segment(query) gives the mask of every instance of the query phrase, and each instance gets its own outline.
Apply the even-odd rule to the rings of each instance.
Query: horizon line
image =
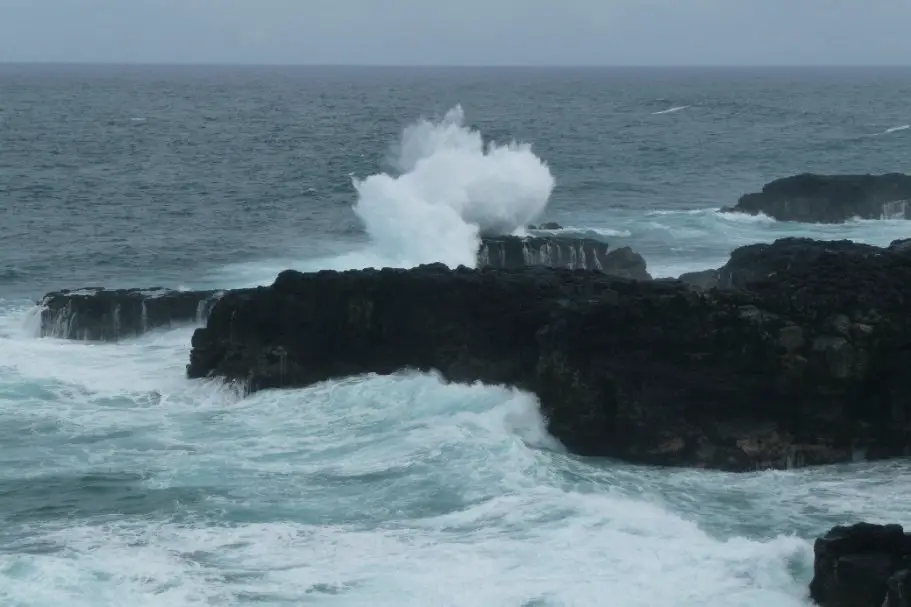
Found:
[[[896,63],[892,64],[772,64],[701,64],[697,63],[677,64],[656,64],[649,63],[635,64],[547,64],[497,63],[493,64],[425,63],[275,63],[208,61],[161,62],[157,61],[129,61],[125,62],[107,61],[31,60],[14,61],[0,60],[0,65],[41,66],[97,66],[120,67],[288,67],[311,68],[335,68],[452,69],[703,69],[803,69],[812,68],[835,69],[860,69],[911,68],[911,63],[905,64]]]

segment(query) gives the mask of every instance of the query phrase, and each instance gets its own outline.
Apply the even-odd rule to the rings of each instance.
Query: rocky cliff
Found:
[[[893,173],[880,175],[830,175],[802,174],[773,181],[765,185],[761,192],[743,195],[735,206],[722,209],[722,211],[755,214],[763,213],[777,220],[819,223],[839,223],[855,217],[866,219],[900,218],[911,219],[911,176]]]
[[[548,268],[453,270],[437,265],[416,268],[313,273],[283,272],[270,287],[227,293],[214,307],[205,326],[193,334],[189,377],[215,376],[242,382],[249,390],[299,386],[346,375],[434,369],[453,381],[514,385],[537,394],[552,433],[575,453],[619,458],[638,463],[700,466],[733,470],[808,465],[904,455],[911,449],[911,391],[904,376],[911,363],[911,254],[905,249],[879,249],[834,242],[801,256],[798,242],[777,245],[802,261],[750,284],[750,290],[695,290],[679,281],[633,281],[597,273]]]

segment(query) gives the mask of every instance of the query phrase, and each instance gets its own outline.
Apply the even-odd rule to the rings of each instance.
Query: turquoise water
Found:
[[[35,338],[35,299],[49,289],[100,284],[113,286],[232,287],[269,283],[281,269],[346,268],[459,257],[471,235],[461,225],[523,218],[528,205],[547,203],[542,217],[642,252],[659,277],[720,264],[735,246],[794,234],[881,243],[910,235],[906,222],[851,222],[842,226],[802,226],[712,212],[775,177],[805,170],[902,170],[911,130],[888,130],[911,122],[904,101],[911,90],[910,72],[542,71],[347,71],[143,68],[36,68],[0,67],[0,594],[3,605],[432,605],[805,606],[813,537],[833,524],[864,520],[909,523],[905,501],[911,476],[906,461],[739,475],[690,470],[658,470],[572,457],[547,435],[533,397],[502,387],[444,385],[432,376],[358,377],[299,390],[263,392],[244,399],[217,383],[185,379],[191,326],[112,345]],[[467,126],[479,127],[482,139],[532,141],[532,151],[479,152]],[[402,139],[401,130],[422,115],[439,117],[461,102],[466,124],[430,122]],[[427,162],[406,162],[405,147]]]

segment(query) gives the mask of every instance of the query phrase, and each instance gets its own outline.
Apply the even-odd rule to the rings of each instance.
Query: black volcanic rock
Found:
[[[810,597],[821,607],[911,607],[911,535],[906,534],[900,525],[877,525],[866,523],[859,523],[849,527],[837,526],[816,541],[814,547],[814,576],[810,586]]]
[[[202,323],[221,291],[179,291],[157,287],[145,289],[107,289],[95,287],[76,290],[63,290],[46,294],[41,302],[41,335],[60,338],[102,341],[112,341],[137,336],[153,329],[194,322]],[[600,270],[611,275],[650,280],[644,258],[627,248],[611,250],[606,243],[591,239],[548,237],[525,238],[504,236],[483,238],[479,257],[479,266],[519,269],[535,265]]]
[[[611,250],[608,244],[601,241],[587,238],[557,237],[527,237],[507,236],[491,237],[483,237],[478,256],[478,266],[506,269],[515,269],[533,266],[542,266],[559,268],[597,270],[616,276],[646,280],[651,278],[647,271],[645,259],[627,247]]]
[[[744,246],[734,250],[728,262],[719,269],[687,273],[680,276],[680,280],[692,286],[703,289],[720,288],[749,289],[751,284],[775,279],[778,274],[808,270],[813,267],[821,257],[834,255],[846,260],[880,255],[891,252],[898,252],[902,245],[893,243],[888,251],[878,247],[846,240],[840,241],[819,241],[806,238],[783,238],[769,244],[762,243]]]
[[[41,335],[69,339],[111,341],[138,336],[152,329],[193,322],[202,323],[220,292],[212,291],[178,291],[162,288],[109,290],[101,288],[89,288],[78,290],[64,290],[47,294],[39,304],[41,308]]]
[[[878,175],[830,175],[802,174],[774,181],[765,185],[760,193],[753,193],[742,196],[734,207],[722,208],[722,212],[738,212],[756,215],[762,213],[778,220],[817,223],[839,223],[855,217],[866,219],[898,218],[911,219],[911,176],[897,173]]]
[[[704,290],[717,287],[720,279],[720,269],[709,269],[707,270],[690,272],[680,275],[679,280],[693,287]]]
[[[312,273],[282,272],[272,286],[227,293],[214,307],[206,325],[194,332],[188,375],[240,381],[250,390],[298,386],[361,373],[389,374],[401,369],[436,370],[451,381],[514,385],[538,395],[551,432],[576,454],[619,458],[636,463],[697,466],[734,470],[777,468],[899,456],[911,453],[911,386],[905,378],[911,363],[911,254],[885,249],[858,255],[834,242],[800,262],[750,285],[750,291],[719,289],[701,292],[678,281],[635,281],[589,272],[538,267],[519,270],[449,270],[439,264],[416,268]],[[802,258],[794,242],[793,258]]]

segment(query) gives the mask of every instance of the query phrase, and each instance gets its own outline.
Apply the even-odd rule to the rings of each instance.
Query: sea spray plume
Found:
[[[518,143],[485,145],[480,132],[464,126],[464,114],[460,106],[455,106],[438,123],[422,119],[405,129],[395,151],[394,165],[401,173],[396,176],[380,173],[353,182],[359,196],[353,210],[363,222],[373,243],[387,261],[406,267],[431,262],[441,262],[452,267],[463,265],[474,267],[481,234],[508,234],[522,229],[541,214],[546,206],[554,186],[554,179],[545,163],[532,152],[529,144]]]

